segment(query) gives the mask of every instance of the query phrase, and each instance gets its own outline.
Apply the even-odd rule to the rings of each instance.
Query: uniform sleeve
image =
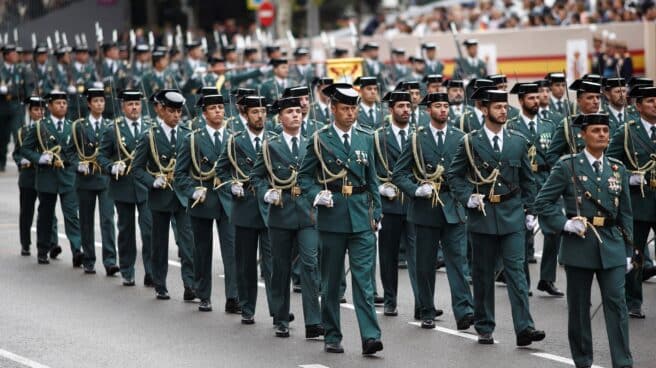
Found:
[[[234,134],[228,138],[228,139],[217,162],[217,165],[215,169],[217,177],[224,183],[232,180],[231,169],[231,164],[228,157],[228,148],[230,147],[230,143],[234,144]]]
[[[546,153],[546,159],[548,164],[552,167],[557,163],[561,156],[568,153],[568,149],[566,139],[564,133],[564,126],[562,121],[556,128],[550,145]]]
[[[534,202],[534,208],[536,213],[540,219],[540,224],[546,234],[560,234],[563,230],[567,217],[563,214],[562,207],[559,203],[558,199],[566,192],[567,187],[570,183],[569,171],[565,166],[565,161],[560,160],[552,170],[545,183],[540,190]]]
[[[377,158],[375,155],[374,149],[373,138],[368,139],[370,144],[369,155],[371,159],[369,164],[366,169],[366,175],[367,185],[372,197],[373,213],[373,217],[374,221],[379,222],[382,217],[382,206],[381,201],[380,194],[378,190],[379,182],[377,175],[376,168],[376,164]]]
[[[178,148],[176,155],[176,162],[174,176],[175,177],[174,184],[174,189],[180,194],[190,199],[192,198],[194,191],[194,183],[190,177],[191,161],[191,148],[190,139],[191,135],[187,135],[183,140],[182,143]]]
[[[113,123],[104,127],[102,134],[99,151],[98,160],[99,164],[106,174],[111,175],[111,167],[113,164],[112,159],[114,151],[114,133],[113,135],[114,127]]]
[[[619,160],[625,162],[624,142],[625,136],[624,131],[624,125],[621,125],[615,132],[611,138],[610,143],[607,149],[606,154],[608,156]]]
[[[132,165],[134,175],[137,180],[148,188],[152,188],[155,180],[153,176],[146,171],[146,167],[148,159],[149,149],[149,141],[150,133],[144,133],[139,140],[136,147],[135,151],[135,156]]]
[[[263,154],[258,154],[258,155],[249,175],[252,186],[256,189],[258,200],[259,201],[263,199],[264,195],[269,188],[266,169],[264,162]]]
[[[446,174],[448,184],[451,190],[455,195],[457,200],[465,207],[473,191],[473,185],[466,179],[469,169],[469,164],[464,144],[464,136],[460,142],[457,149],[450,167]]]
[[[34,166],[38,165],[39,157],[40,159],[41,154],[38,150],[37,145],[36,129],[36,125],[35,125],[29,129],[21,147],[20,153],[30,161],[31,161]]]
[[[633,234],[633,213],[629,187],[629,175],[627,175],[626,171],[623,167],[622,172],[622,190],[620,196],[620,202],[617,220],[618,224],[624,229],[625,234],[628,239],[634,239]],[[633,250],[630,244],[625,242],[626,252],[626,257],[631,257],[633,254]]]
[[[528,150],[529,142],[524,140],[523,145],[523,151],[519,176],[522,199],[525,209],[528,214],[534,213],[533,203],[536,195],[536,184],[534,176],[531,170],[530,162],[528,158]]]
[[[417,183],[413,180],[413,175],[412,170],[414,163],[414,159],[411,144],[409,140],[406,147],[398,158],[393,170],[392,182],[397,186],[408,196],[415,199],[415,193],[418,187]]]
[[[301,186],[302,192],[307,193],[307,198],[310,202],[313,201],[317,194],[323,189],[316,180],[315,177],[316,173],[321,170],[319,161],[314,148],[314,135],[308,141],[308,143],[305,156],[302,163],[298,178],[299,185]],[[319,132],[317,132],[313,134],[319,134]]]

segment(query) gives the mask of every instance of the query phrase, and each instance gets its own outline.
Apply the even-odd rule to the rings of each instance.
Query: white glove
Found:
[[[271,189],[270,189],[265,193],[264,197],[264,201],[267,203],[274,204],[279,202],[280,198],[280,194],[279,190]]]
[[[631,257],[627,257],[626,260],[626,274],[630,273],[633,269],[634,267],[632,262],[632,258]]]
[[[639,174],[632,174],[629,179],[629,185],[636,186],[647,183],[643,175]]]
[[[383,196],[389,198],[390,200],[395,198],[397,193],[396,194],[396,190],[392,187],[388,185],[379,185],[378,189],[381,196]]]
[[[201,79],[206,72],[206,68],[204,67],[197,67],[194,71],[192,78],[193,79]]]
[[[585,233],[586,227],[584,222],[580,219],[570,219],[565,222],[564,230],[570,232],[570,233],[574,233],[582,237]]]
[[[243,184],[239,183],[235,183],[231,185],[231,193],[234,195],[239,197],[243,197],[244,195]]]
[[[75,86],[73,85],[68,85],[67,88],[67,92],[70,94],[75,94],[77,91]]]
[[[527,230],[532,231],[533,231],[537,223],[537,219],[534,215],[528,214],[527,214],[525,218],[525,223]]]
[[[267,65],[260,67],[259,70],[261,74],[265,74],[272,70],[273,67],[270,65]]]
[[[53,157],[52,154],[48,153],[42,153],[38,161],[40,165],[50,165],[52,162]]]
[[[0,85],[0,94],[7,94],[8,90],[6,85]]]
[[[119,173],[119,168],[117,164],[113,164],[111,167],[111,174],[115,176],[116,175]]]
[[[123,175],[125,170],[125,163],[123,162],[119,162],[114,164],[113,164],[111,168],[111,174],[114,175]]]
[[[331,207],[333,206],[333,202],[332,193],[329,191],[324,191],[326,190],[319,192],[315,198],[313,205],[315,207],[320,205],[322,206]]]
[[[79,163],[78,166],[77,171],[82,174],[87,175],[89,174],[89,167],[88,165],[83,163]]]
[[[193,192],[192,197],[193,200],[198,200],[203,197],[205,197],[206,191],[201,189],[197,189]]]
[[[20,162],[19,163],[21,167],[24,167],[29,165],[30,163],[30,161],[25,158],[21,158]]]
[[[415,192],[415,196],[418,197],[430,197],[432,193],[432,188],[429,184],[425,183],[418,187],[416,191]]]
[[[473,195],[472,193],[467,203],[467,207],[472,209],[481,207],[484,203],[483,200],[485,196],[486,195],[480,194],[474,193]]]
[[[160,189],[166,186],[166,180],[164,177],[158,176],[153,183],[153,188]]]

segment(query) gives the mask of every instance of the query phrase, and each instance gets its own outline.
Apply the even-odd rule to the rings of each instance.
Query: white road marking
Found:
[[[452,335],[461,337],[475,341],[479,340],[478,339],[478,336],[473,334],[460,332],[460,331],[450,329],[442,327],[436,325],[434,330]],[[407,322],[410,324],[416,326],[421,327],[421,323],[419,322]],[[495,345],[496,344],[500,342],[497,340],[494,340]]]
[[[355,308],[353,304],[347,303],[340,303],[340,307],[352,310],[355,310]],[[376,314],[382,314],[382,312],[378,310],[376,310]]]
[[[29,359],[10,352],[2,349],[0,349],[0,356],[15,362],[31,368],[49,368],[49,367]]]
[[[304,368],[330,368],[326,366],[325,365],[317,364],[307,364],[305,365],[300,365],[297,367]]]
[[[572,359],[566,358],[560,356],[547,353],[542,353],[534,352],[536,353],[531,353],[531,355],[550,360],[558,362],[572,366],[576,366]],[[600,366],[596,365],[592,365],[592,368],[603,368]]]

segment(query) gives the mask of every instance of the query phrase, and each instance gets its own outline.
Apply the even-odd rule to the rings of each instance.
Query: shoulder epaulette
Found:
[[[373,131],[359,126],[356,126],[355,129],[360,132],[364,133],[368,135],[373,135]]]
[[[621,167],[624,167],[624,163],[621,161],[613,157],[607,156],[607,160],[608,158],[609,162],[613,162],[613,163],[621,165]]]
[[[559,161],[564,161],[569,159],[573,159],[577,157],[577,154],[565,154],[559,158]]]
[[[631,120],[627,123],[630,125],[633,125],[637,122],[635,120]]]

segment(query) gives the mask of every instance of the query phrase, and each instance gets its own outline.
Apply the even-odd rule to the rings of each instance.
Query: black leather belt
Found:
[[[513,198],[514,197],[519,193],[519,188],[514,188],[514,189],[507,193],[499,195],[486,196],[483,200],[492,204],[495,204],[503,202]]]
[[[537,168],[537,172],[549,172],[551,169],[549,165],[538,165]]]
[[[345,187],[341,184],[332,182],[327,184],[327,188],[332,192],[343,192],[343,189],[345,189],[348,187]],[[367,186],[350,186],[351,194],[360,194],[366,192],[367,188]]]
[[[587,221],[596,227],[610,227],[614,226],[616,222],[615,219],[606,217],[598,216],[592,217],[582,216],[585,217]],[[573,218],[577,216],[574,214],[566,214],[569,219]]]

